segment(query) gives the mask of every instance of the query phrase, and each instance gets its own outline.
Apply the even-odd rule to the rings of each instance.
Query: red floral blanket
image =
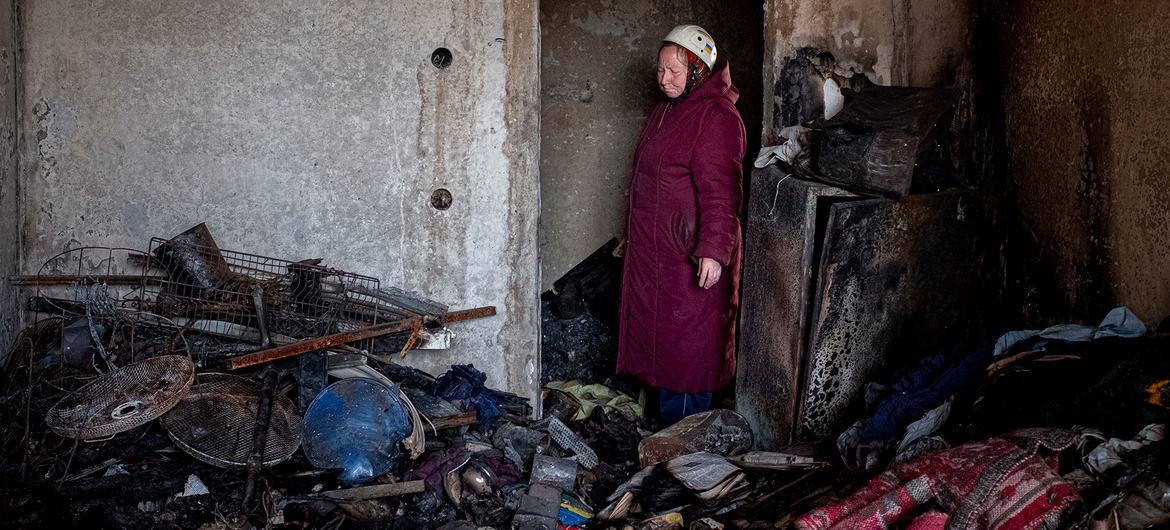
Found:
[[[800,517],[795,524],[801,530],[840,528],[868,530],[886,529],[913,520],[911,527],[917,529],[1053,529],[1058,527],[1063,513],[1081,501],[1076,489],[1057,474],[1056,453],[1075,444],[1079,436],[1071,431],[1054,429],[1024,429],[998,437],[969,443],[949,449],[928,453],[909,461],[894,465],[844,501],[814,510]],[[916,517],[930,501],[946,513],[930,512]]]

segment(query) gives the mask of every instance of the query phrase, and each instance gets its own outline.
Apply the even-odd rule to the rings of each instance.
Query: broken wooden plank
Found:
[[[471,411],[443,417],[430,420],[429,425],[437,435],[437,431],[466,426],[468,426],[476,423],[478,419],[476,411]]]
[[[814,469],[828,466],[827,462],[820,461],[813,457],[787,453],[760,451],[752,451],[745,454],[727,458],[728,461],[745,469],[756,469],[780,471],[802,469]]]
[[[421,480],[414,480],[405,482],[357,487],[300,495],[289,498],[330,500],[337,502],[354,502],[386,497],[420,493],[425,492],[425,483]]]

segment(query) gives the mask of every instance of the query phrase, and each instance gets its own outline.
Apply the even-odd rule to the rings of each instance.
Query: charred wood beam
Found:
[[[419,493],[425,491],[425,483],[421,480],[359,487],[290,496],[283,499],[288,502],[322,500],[345,503],[395,496]]]
[[[246,513],[251,502],[263,463],[264,450],[267,444],[269,426],[271,421],[273,401],[278,375],[276,371],[270,365],[265,368],[260,399],[257,409],[256,423],[253,432],[252,451],[247,462],[248,473],[245,485],[244,494],[241,504],[241,509]]]
[[[428,426],[432,427],[434,433],[437,434],[438,431],[472,425],[476,423],[478,419],[476,411],[470,411],[448,416],[442,417],[435,419],[430,419]]]

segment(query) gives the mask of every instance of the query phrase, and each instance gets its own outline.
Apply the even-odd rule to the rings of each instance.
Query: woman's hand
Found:
[[[699,280],[699,288],[708,289],[713,286],[720,280],[722,265],[714,259],[705,257],[700,257],[697,275]]]

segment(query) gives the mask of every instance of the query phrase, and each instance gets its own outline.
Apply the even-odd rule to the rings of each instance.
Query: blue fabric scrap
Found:
[[[484,426],[491,425],[501,414],[498,398],[494,392],[484,386],[486,375],[474,368],[472,364],[465,365],[454,365],[444,374],[433,382],[428,390],[431,394],[449,401],[464,412],[475,411],[477,415],[477,425]]]

